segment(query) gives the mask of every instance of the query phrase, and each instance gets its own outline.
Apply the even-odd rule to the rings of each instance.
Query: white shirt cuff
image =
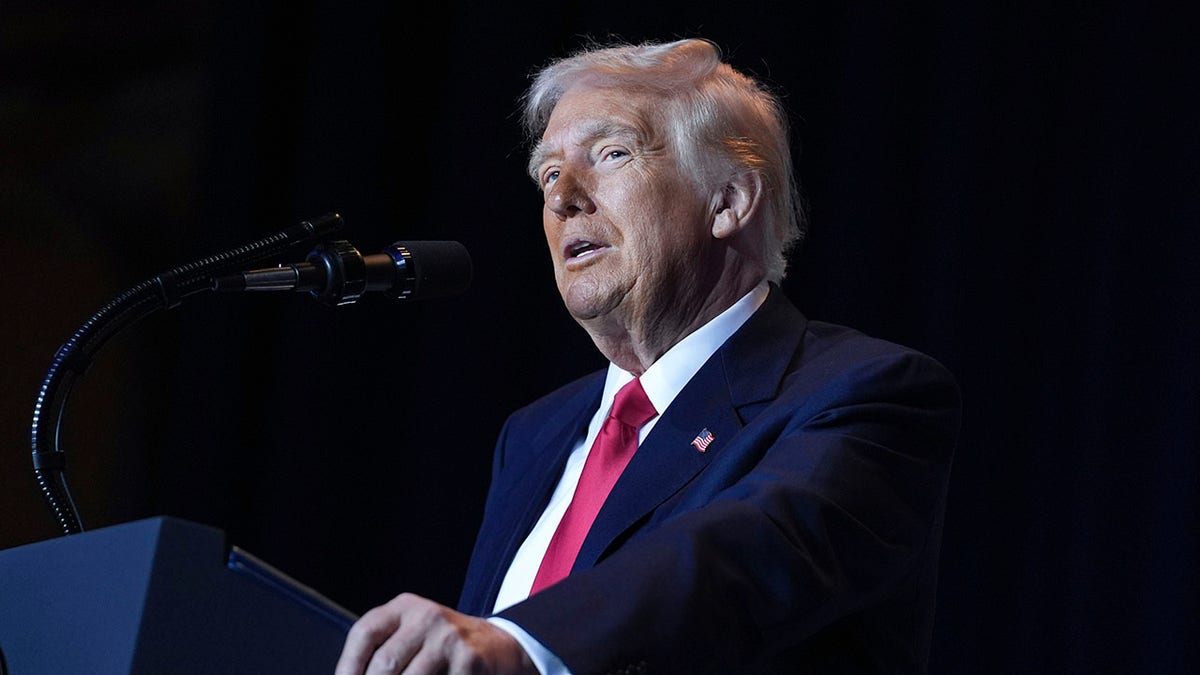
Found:
[[[487,617],[487,621],[508,633],[515,639],[528,654],[541,675],[572,675],[564,663],[554,654],[515,623],[497,616]]]

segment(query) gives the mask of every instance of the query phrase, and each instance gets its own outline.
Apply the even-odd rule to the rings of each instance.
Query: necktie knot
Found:
[[[615,396],[610,416],[633,429],[637,429],[658,414],[640,382],[640,378],[635,378],[620,389]]]

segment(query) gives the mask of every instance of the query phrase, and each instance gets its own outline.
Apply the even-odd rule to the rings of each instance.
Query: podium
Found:
[[[0,551],[0,675],[111,675],[332,674],[354,615],[245,551],[228,544],[222,530],[170,517],[155,517]]]

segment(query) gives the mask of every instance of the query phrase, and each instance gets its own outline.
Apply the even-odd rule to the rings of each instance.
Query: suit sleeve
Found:
[[[747,423],[725,453],[696,478],[669,507],[592,568],[577,573],[501,613],[555,652],[576,675],[613,671],[676,672],[744,672],[781,654],[804,653],[809,642],[835,634],[881,642],[862,646],[864,653],[883,654],[914,642],[892,632],[925,630],[912,608],[913,600],[934,577],[946,485],[959,423],[960,395],[952,377],[936,361],[910,351],[868,359],[792,396],[789,387],[812,380],[811,372],[789,374],[777,399]],[[916,663],[922,655],[905,655]]]

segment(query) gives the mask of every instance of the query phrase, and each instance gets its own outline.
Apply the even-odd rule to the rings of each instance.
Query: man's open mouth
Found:
[[[607,244],[584,239],[572,240],[564,249],[564,258],[567,260],[576,260],[588,257],[603,249],[608,248]]]

